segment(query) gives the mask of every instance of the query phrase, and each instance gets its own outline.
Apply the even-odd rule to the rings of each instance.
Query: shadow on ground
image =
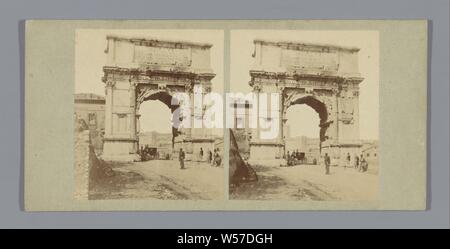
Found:
[[[304,179],[299,179],[293,182],[285,177],[287,168],[269,167],[265,166],[255,165],[254,168],[258,175],[258,182],[243,183],[230,189],[230,199],[241,200],[280,200],[303,201],[314,201],[335,200],[339,199],[319,185]]]
[[[119,169],[131,165],[128,163],[106,162],[98,160],[92,169],[89,187],[89,199],[92,200],[117,199],[138,199],[142,198],[151,199],[167,199],[172,200],[187,199],[187,197],[180,193],[178,193],[165,184],[160,182],[154,182],[151,180],[136,172],[123,172]]]

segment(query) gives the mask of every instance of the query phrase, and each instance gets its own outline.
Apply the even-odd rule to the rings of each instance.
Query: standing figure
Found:
[[[354,160],[354,166],[357,171],[359,167],[359,158],[355,153]]]
[[[363,169],[363,164],[365,160],[364,159],[363,154],[360,154],[360,158],[359,156],[360,160],[360,164],[359,169],[358,171],[362,171]]]
[[[325,174],[328,175],[330,174],[330,162],[331,164],[330,158],[326,152],[324,158],[325,170]]]
[[[145,161],[144,155],[143,151],[144,153],[144,147],[141,145],[140,147],[139,154],[141,158],[141,161]]]
[[[221,158],[219,152],[219,150],[218,147],[214,156],[214,163],[216,167],[219,167],[221,164]]]
[[[215,162],[216,158],[215,160],[216,156],[216,153],[217,149],[214,149],[214,153],[212,153],[211,157],[212,155],[211,166],[214,166]]]
[[[288,150],[286,156],[287,166],[291,166],[291,162],[290,153]]]
[[[347,153],[345,166],[343,167],[347,168],[345,167],[350,167],[351,165],[351,157],[349,153]]]
[[[207,159],[208,163],[210,163],[212,162],[212,154],[211,150],[208,150],[208,161]]]
[[[203,155],[204,153],[202,147],[200,148],[199,157],[199,161],[202,161],[203,159]]]
[[[184,164],[185,154],[183,150],[181,149],[183,148],[180,148],[179,155],[180,169],[185,169]]]
[[[364,157],[362,156],[361,155],[360,166],[360,171],[362,172],[366,172],[368,169],[368,163]]]

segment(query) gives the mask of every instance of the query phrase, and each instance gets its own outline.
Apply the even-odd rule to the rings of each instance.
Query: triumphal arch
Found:
[[[359,73],[358,62],[359,48],[291,42],[282,42],[262,40],[254,40],[254,65],[250,72],[251,78],[250,85],[255,93],[279,93],[279,125],[280,129],[277,137],[273,139],[260,139],[258,135],[258,128],[252,136],[250,144],[250,160],[262,163],[271,163],[278,165],[285,160],[285,148],[286,112],[289,107],[298,104],[305,104],[311,107],[318,113],[320,120],[320,154],[328,153],[331,158],[332,164],[340,164],[349,152],[352,157],[359,152],[361,145],[359,135],[359,85],[363,80]]]
[[[102,80],[105,84],[105,126],[103,159],[115,161],[136,161],[141,160],[138,153],[139,145],[138,134],[140,130],[139,115],[153,115],[139,109],[142,102],[149,100],[159,100],[168,106],[173,113],[179,106],[173,104],[172,99],[176,93],[188,93],[192,109],[194,89],[199,89],[205,94],[211,91],[211,81],[215,76],[210,65],[210,52],[211,44],[196,43],[183,41],[174,41],[143,38],[107,36],[107,46],[105,50],[107,61],[103,69],[104,75]],[[172,142],[175,158],[180,147],[184,149],[187,160],[202,147],[204,151],[213,150],[214,140],[207,129],[194,129],[189,127],[181,127],[172,128],[173,137]],[[189,113],[193,123],[194,117],[194,113],[193,108]],[[153,114],[155,119],[160,118],[159,114]],[[179,113],[181,118],[185,114]]]

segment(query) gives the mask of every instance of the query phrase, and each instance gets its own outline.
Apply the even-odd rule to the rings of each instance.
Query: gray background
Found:
[[[330,1],[318,0],[309,2],[303,1],[267,1],[263,0],[245,1],[170,1],[122,1],[118,0],[102,1],[27,1],[17,0],[0,3],[0,25],[1,29],[0,58],[1,81],[0,100],[0,107],[2,119],[0,133],[0,147],[0,228],[16,227],[31,228],[82,228],[86,227],[135,228],[259,228],[267,227],[278,228],[390,228],[449,227],[449,54],[449,0],[424,1],[368,1],[354,0]],[[28,19],[385,19],[429,19],[429,115],[429,139],[428,210],[417,212],[395,212],[391,211],[373,212],[184,212],[83,212],[59,213],[26,213],[21,210],[23,185],[20,180],[22,172],[23,136],[23,20]]]

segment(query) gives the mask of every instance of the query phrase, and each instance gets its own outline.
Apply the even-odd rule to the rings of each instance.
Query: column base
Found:
[[[287,164],[285,159],[283,158],[284,144],[280,142],[270,142],[254,141],[250,143],[250,156],[249,160],[248,160],[250,164],[256,164],[270,166],[283,166]]]
[[[103,152],[101,156],[100,156],[102,160],[107,161],[130,162],[137,161],[141,160],[140,156],[136,153],[136,147],[137,139],[125,138],[104,138]]]
[[[99,157],[104,161],[123,162],[138,162],[142,160],[138,154],[120,155],[113,155],[103,154]]]

